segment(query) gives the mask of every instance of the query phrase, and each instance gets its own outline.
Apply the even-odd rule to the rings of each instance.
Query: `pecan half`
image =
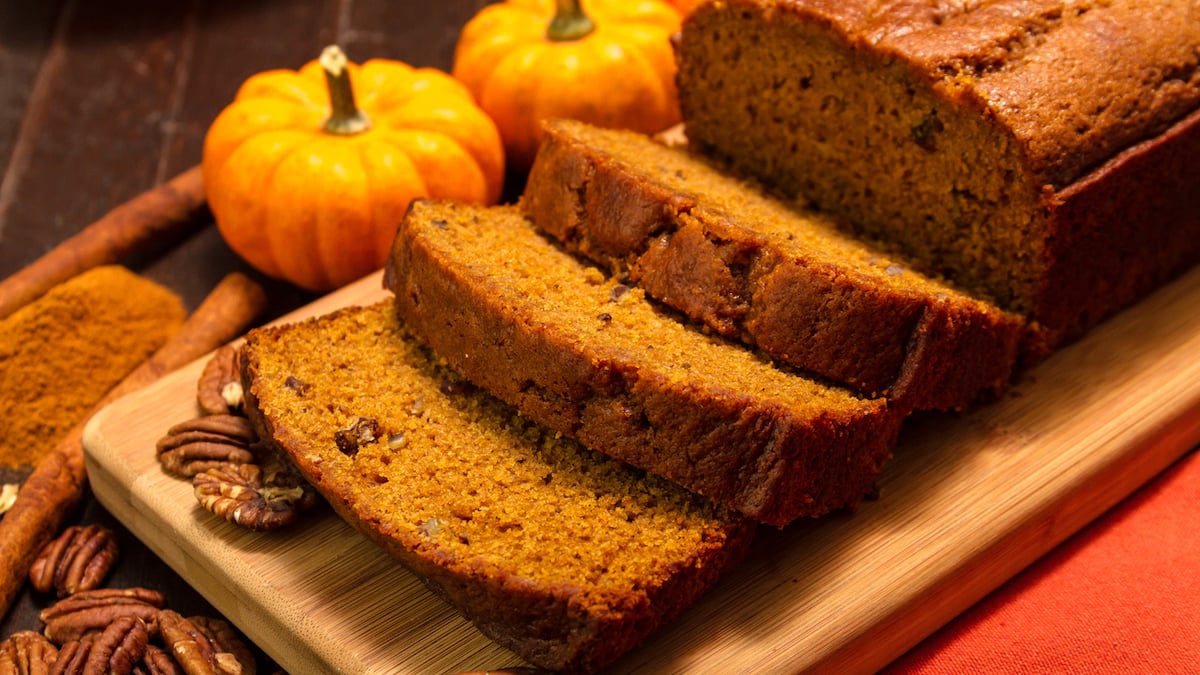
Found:
[[[97,588],[116,560],[118,551],[114,532],[94,523],[85,527],[73,526],[66,528],[59,537],[47,544],[30,568],[30,582],[35,589],[44,593],[56,588],[59,597]]]
[[[188,620],[208,638],[216,650],[215,659],[224,672],[239,672],[243,675],[256,675],[256,664],[254,655],[230,623],[222,619],[203,616],[193,616]],[[232,665],[236,662],[237,666]]]
[[[57,658],[49,671],[49,675],[77,675],[84,672],[87,660],[94,643],[90,640],[83,641],[73,640],[62,645],[59,650]]]
[[[170,653],[153,644],[149,644],[140,667],[136,667],[134,672],[140,672],[146,675],[184,675],[184,671],[176,662]]]
[[[164,642],[177,661],[188,675],[252,675],[255,669],[253,659],[245,663],[213,637],[193,619],[188,619],[172,610],[162,610],[159,617],[160,631]]]
[[[118,618],[108,625],[95,641],[88,655],[84,668],[84,675],[94,673],[98,675],[106,673],[117,675],[128,675],[144,657],[150,637],[146,624],[139,617],[126,615]]]
[[[251,447],[257,440],[257,435],[247,418],[231,415],[209,415],[178,424],[170,428],[165,436],[156,445],[160,463],[167,472],[182,477],[191,477],[202,471],[223,463],[241,464],[255,461]]]
[[[0,644],[0,673],[11,673],[15,675],[47,675],[58,654],[58,650],[52,643],[39,633],[29,630],[16,632]]]
[[[201,410],[207,415],[235,413],[241,409],[243,397],[242,388],[238,375],[237,358],[238,352],[233,346],[225,345],[217,350],[206,364],[198,381],[197,390],[197,400]]]
[[[156,631],[158,610],[165,604],[165,597],[157,591],[143,588],[101,589],[81,592],[63,599],[39,612],[39,619],[44,623],[44,634],[51,641],[60,645],[89,635],[98,634],[119,617],[134,616],[143,620],[152,634]]]
[[[192,480],[197,499],[204,508],[234,524],[255,531],[273,530],[293,523],[301,512],[315,505],[319,501],[316,492],[289,462],[269,457],[264,467],[253,464],[223,464],[197,474]]]

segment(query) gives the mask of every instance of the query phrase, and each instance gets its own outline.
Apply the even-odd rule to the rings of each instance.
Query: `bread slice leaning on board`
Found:
[[[452,372],[407,331],[388,300],[371,306],[349,308],[294,324],[251,331],[239,356],[247,413],[267,442],[287,454],[342,518],[423,579],[431,590],[454,605],[485,634],[539,667],[594,672],[687,608],[743,558],[753,535],[753,522],[669,482],[600,455],[539,426]]]
[[[407,326],[454,369],[535,420],[591,448],[667,478],[764,523],[781,526],[803,516],[815,516],[856,505],[873,490],[875,479],[895,444],[903,414],[883,399],[872,399],[783,370],[748,349],[687,324],[649,303],[640,289],[629,287],[564,252],[536,231],[515,207],[478,207],[447,202],[414,203],[398,232],[385,282],[395,295],[397,309]]]

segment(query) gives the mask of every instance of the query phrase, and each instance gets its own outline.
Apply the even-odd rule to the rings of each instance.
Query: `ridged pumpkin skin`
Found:
[[[673,6],[659,0],[587,0],[581,8],[594,22],[595,30],[580,39],[557,41],[547,38],[547,29],[556,12],[556,0],[511,0],[485,7],[466,24],[457,43],[453,73],[473,94],[500,129],[509,163],[519,169],[528,169],[542,135],[540,120],[556,117],[573,118],[604,127],[627,128],[647,133],[659,132],[679,121],[674,57],[669,37],[680,28],[680,14]]]
[[[668,0],[681,14],[684,18],[688,15],[697,7],[708,0]]]
[[[212,124],[205,138],[202,165],[206,195],[217,226],[228,245],[257,270],[313,291],[332,290],[383,266],[398,224],[414,197],[433,197],[491,204],[499,200],[504,178],[504,150],[495,124],[474,102],[470,92],[446,73],[430,69],[415,69],[398,61],[372,60],[360,65],[346,64],[358,106],[372,126],[354,135],[335,135],[322,129],[332,110],[323,67],[315,60],[297,71],[275,70],[251,76]]]

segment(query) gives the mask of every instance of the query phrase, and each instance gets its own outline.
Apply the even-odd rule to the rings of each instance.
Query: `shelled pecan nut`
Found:
[[[163,641],[187,675],[253,675],[255,670],[253,657],[244,660],[208,632],[209,626],[208,619],[198,618],[188,619],[172,610],[162,610],[159,617],[159,625]],[[244,647],[238,639],[239,646]]]
[[[116,675],[127,675],[143,660],[150,638],[146,623],[138,617],[126,615],[118,618],[108,625],[96,639],[88,655],[83,671],[84,675],[102,675],[106,673]]]
[[[88,662],[88,656],[91,652],[91,648],[94,643],[90,640],[73,640],[59,647],[59,658],[55,658],[54,665],[50,669],[49,675],[77,675],[83,672]]]
[[[129,588],[125,589],[101,589],[81,592],[63,599],[41,611],[38,616],[44,625],[44,634],[51,641],[60,645],[72,640],[78,640],[90,634],[98,634],[119,617],[134,616],[144,620],[150,633],[156,632],[158,610],[164,606],[165,598],[160,592],[144,588]]]
[[[201,410],[207,415],[235,413],[241,409],[243,396],[240,381],[238,377],[237,356],[238,352],[233,346],[225,345],[217,350],[206,364],[198,381],[197,390],[197,400]]]
[[[44,548],[30,568],[30,583],[37,591],[45,593],[55,588],[59,597],[97,588],[116,560],[118,552],[116,538],[112,531],[99,525],[94,524],[86,526],[70,526]]]
[[[206,636],[216,651],[214,658],[217,662],[219,672],[239,672],[243,675],[256,675],[256,662],[253,654],[230,623],[222,619],[203,616],[194,616],[189,618],[193,625]]]
[[[50,670],[48,675],[76,675],[84,672],[89,655],[94,644],[91,640],[73,640],[63,644],[59,649],[57,658]]]
[[[219,414],[201,417],[178,424],[170,428],[165,436],[158,441],[156,447],[160,463],[167,472],[182,477],[191,477],[202,471],[223,463],[243,464],[254,461],[253,445],[257,440],[257,435],[249,421],[240,416]]]
[[[58,655],[58,649],[46,638],[36,631],[18,631],[0,643],[0,673],[11,673],[15,675],[48,675],[51,667]]]
[[[184,675],[184,671],[176,662],[170,653],[153,644],[149,644],[139,669],[134,669],[148,675]]]
[[[194,476],[193,484],[196,498],[204,508],[232,523],[254,531],[266,531],[292,524],[301,512],[315,505],[319,501],[316,492],[289,463],[268,457],[264,467],[253,464],[226,464],[211,468]]]

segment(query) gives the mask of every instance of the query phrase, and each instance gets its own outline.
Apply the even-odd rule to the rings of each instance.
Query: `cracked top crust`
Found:
[[[1200,105],[1200,5],[1192,0],[1170,0],[1149,5],[1132,0],[1092,1],[1015,0],[949,1],[898,0],[889,2],[855,0],[729,0],[729,8],[752,8],[781,20],[800,20],[831,28],[851,46],[885,61],[895,60],[909,64],[915,76],[929,79],[945,96],[978,107],[999,126],[1005,128],[1025,147],[1029,170],[1057,188],[1068,184],[1121,150],[1156,135]]]

